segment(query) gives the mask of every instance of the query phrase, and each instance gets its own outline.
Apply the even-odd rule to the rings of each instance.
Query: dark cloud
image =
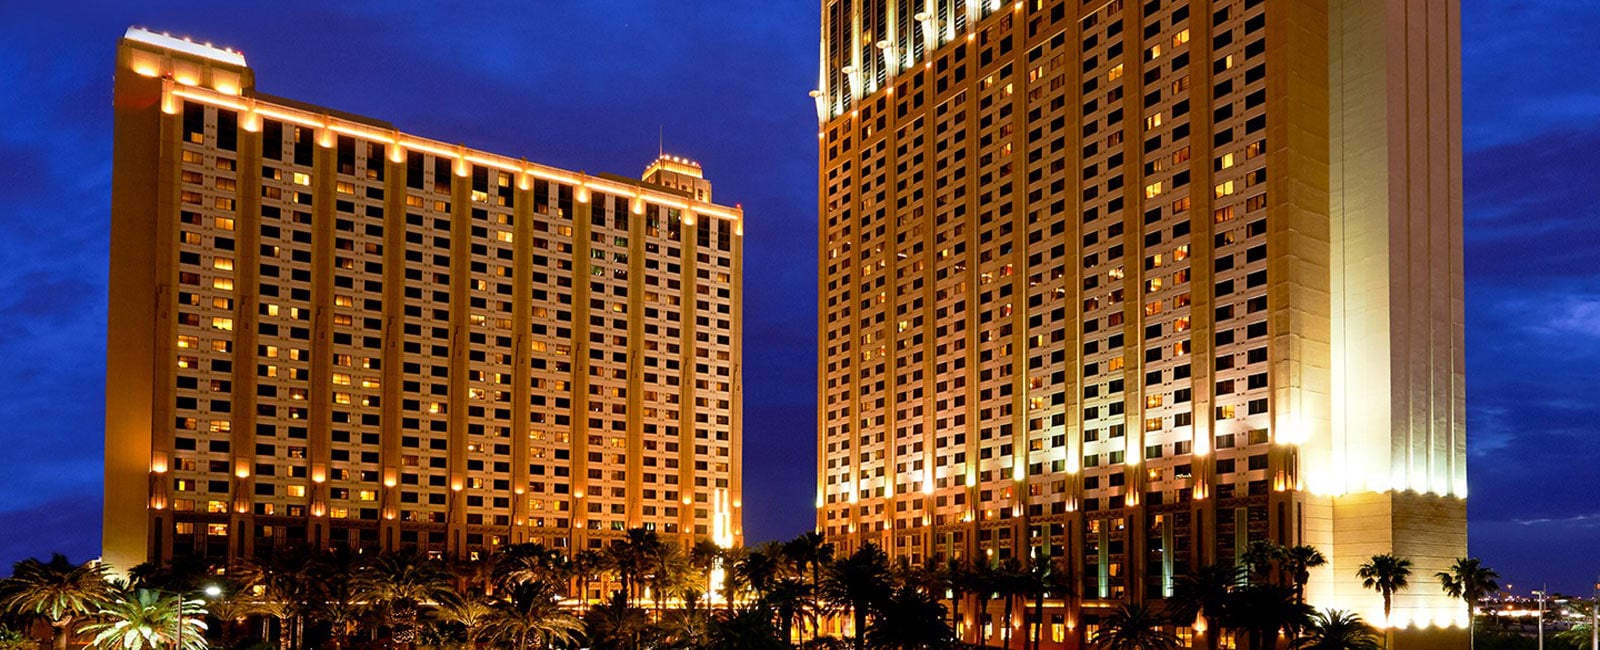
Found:
[[[1600,279],[1594,265],[1594,242],[1600,239],[1600,218],[1590,189],[1600,183],[1600,167],[1587,161],[1600,142],[1600,131],[1587,124],[1537,125],[1520,124],[1524,137],[1497,135],[1497,143],[1470,149],[1465,159],[1468,403],[1471,550],[1525,591],[1547,580],[1552,587],[1578,591],[1585,583],[1583,573],[1597,569],[1590,554],[1575,554],[1573,548],[1600,548],[1593,517],[1597,489],[1591,468],[1600,465],[1600,436],[1596,436],[1593,368],[1600,363]]]
[[[1461,10],[1463,63],[1462,68],[1466,147],[1474,150],[1527,139],[1533,135],[1563,130],[1600,118],[1600,78],[1593,74],[1590,63],[1574,53],[1591,50],[1595,25],[1600,24],[1600,4],[1585,0],[1463,0]]]
[[[1592,160],[1593,152],[1600,150],[1600,128],[1555,130],[1473,152],[1464,157],[1467,270],[1480,285],[1526,287],[1532,279],[1586,281],[1594,288],[1595,267],[1593,246],[1551,245],[1555,242],[1600,242],[1600,203],[1595,200],[1593,188],[1600,185],[1600,163]]]

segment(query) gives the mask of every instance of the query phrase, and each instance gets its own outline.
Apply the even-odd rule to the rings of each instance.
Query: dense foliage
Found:
[[[134,568],[123,581],[96,563],[75,564],[60,556],[16,563],[12,577],[0,583],[0,650],[37,648],[24,629],[62,649],[72,640],[92,648],[204,650],[213,646],[267,650],[394,648],[584,648],[624,650],[771,649],[916,650],[978,646],[1033,650],[1053,632],[1045,628],[1046,610],[1076,599],[1065,565],[1042,558],[908,565],[869,543],[844,554],[813,532],[783,543],[726,549],[704,542],[682,549],[640,528],[602,548],[570,554],[532,544],[511,546],[482,559],[450,561],[415,553],[285,550],[232,566],[211,566],[197,560]],[[1313,548],[1254,543],[1235,565],[1205,566],[1175,579],[1170,599],[1097,608],[1074,633],[1084,646],[1109,650],[1172,650],[1189,645],[1216,649],[1221,638],[1242,649],[1372,650],[1381,646],[1375,629],[1350,612],[1317,612],[1303,603],[1305,583],[1326,559]],[[1437,576],[1446,594],[1472,603],[1496,590],[1492,572],[1465,558],[1450,573]],[[1407,588],[1408,561],[1377,555],[1358,573],[1387,605],[1394,592]]]

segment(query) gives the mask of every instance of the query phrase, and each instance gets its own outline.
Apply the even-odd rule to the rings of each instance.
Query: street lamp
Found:
[[[1538,622],[1538,650],[1544,650],[1544,636],[1543,617],[1545,609],[1545,604],[1547,596],[1547,585],[1545,585],[1545,589],[1533,592],[1539,599]],[[1562,604],[1568,601],[1565,599],[1556,599],[1551,601],[1553,604]]]
[[[1544,634],[1543,621],[1545,594],[1545,590],[1537,590],[1532,593],[1537,596],[1538,600],[1537,629],[1538,650],[1544,650]]]
[[[184,592],[180,591],[178,593],[179,599],[177,617],[177,627],[174,645],[175,650],[183,650],[182,642],[184,626],[184,612],[186,601]],[[207,585],[201,590],[204,595],[211,598],[215,598],[221,595],[221,588],[216,585]]]
[[[1594,587],[1594,591],[1590,605],[1591,613],[1591,650],[1600,650],[1600,577],[1597,577]]]

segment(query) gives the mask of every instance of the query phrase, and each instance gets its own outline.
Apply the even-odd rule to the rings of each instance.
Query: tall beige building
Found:
[[[596,548],[631,527],[649,527],[680,544],[707,537],[728,545],[741,540],[741,330],[742,210],[710,203],[710,185],[694,163],[665,156],[651,164],[643,180],[571,172],[404,133],[384,122],[260,93],[242,54],[140,29],[129,29],[119,48],[116,79],[106,438],[105,558],[119,568],[175,556],[242,557],[296,545],[422,550],[458,558],[525,541],[563,549]]]
[[[905,559],[1052,556],[1069,567],[1078,597],[1052,607],[1045,640],[1076,646],[1103,608],[1118,600],[1169,596],[1175,578],[1201,565],[1234,561],[1251,539],[1316,546],[1331,560],[1311,577],[1308,599],[1383,621],[1381,600],[1356,582],[1355,568],[1373,554],[1392,552],[1415,562],[1413,588],[1397,595],[1392,624],[1407,629],[1462,625],[1468,613],[1428,582],[1466,549],[1458,5],[1455,1],[1177,0],[827,0],[823,3],[819,87],[819,406],[817,526],[846,547],[870,541]]]

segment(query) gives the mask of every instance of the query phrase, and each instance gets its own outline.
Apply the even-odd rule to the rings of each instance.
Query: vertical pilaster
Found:
[[[644,441],[643,436],[643,376],[644,338],[645,250],[644,203],[642,198],[632,198],[624,208],[627,227],[628,259],[626,376],[626,515],[627,527],[636,528],[644,525],[643,508]]]
[[[588,504],[592,498],[588,475],[588,435],[590,356],[589,351],[590,305],[590,221],[592,207],[588,190],[580,184],[572,186],[572,246],[571,281],[573,295],[571,324],[572,329],[571,438],[571,477],[573,549],[582,549],[588,540]]]
[[[249,113],[240,116],[237,137],[236,166],[235,225],[236,249],[234,295],[233,366],[231,400],[230,471],[233,477],[229,561],[253,556],[255,543],[254,516],[256,398],[261,204],[261,136],[259,119]]]
[[[1191,138],[1190,174],[1195,181],[1189,194],[1192,229],[1191,245],[1192,303],[1191,312],[1193,427],[1191,463],[1191,486],[1192,567],[1218,563],[1216,532],[1215,414],[1214,403],[1216,357],[1215,352],[1214,248],[1215,222],[1213,216],[1213,140],[1205,135],[1213,132],[1213,112],[1203,107],[1200,98],[1208,97],[1212,86],[1212,67],[1208,65],[1190,66],[1191,132],[1201,136]],[[1197,61],[1212,61],[1211,7],[1206,3],[1190,11],[1190,59]]]
[[[511,437],[511,480],[513,495],[511,499],[512,544],[528,543],[531,534],[529,483],[530,444],[530,383],[532,348],[531,322],[532,312],[533,196],[531,174],[521,173],[516,175],[514,182],[512,284],[512,319],[513,323]]]
[[[1144,457],[1146,441],[1144,418],[1144,335],[1143,287],[1146,278],[1142,262],[1145,255],[1141,206],[1143,185],[1142,145],[1145,135],[1143,119],[1137,119],[1124,129],[1130,132],[1123,140],[1124,167],[1123,208],[1119,216],[1123,223],[1124,268],[1122,312],[1124,316],[1123,335],[1123,386],[1125,446],[1123,467],[1125,475],[1124,509],[1118,515],[1126,518],[1123,574],[1126,588],[1125,597],[1137,603],[1145,597],[1146,547],[1148,532],[1144,499],[1147,484]],[[1142,52],[1141,30],[1133,28],[1142,24],[1142,2],[1125,2],[1122,20],[1127,27],[1122,33],[1124,52],[1132,53]],[[1128,68],[1121,77],[1126,111],[1140,116],[1143,78],[1131,55],[1124,65]]]
[[[471,167],[460,151],[452,166],[450,182],[450,261],[449,294],[450,298],[448,339],[449,353],[448,363],[447,434],[448,509],[447,552],[450,557],[461,557],[466,553],[468,461],[468,417],[470,400],[468,394],[468,363],[470,348],[471,297],[470,293],[472,208],[471,197]]]
[[[721,227],[730,227],[735,230],[730,240],[731,285],[730,302],[730,390],[730,444],[729,487],[733,544],[744,546],[743,523],[743,483],[742,479],[743,439],[743,381],[744,375],[743,352],[743,242],[743,211],[737,214],[737,221],[723,223]]]
[[[105,491],[103,559],[120,572],[146,561],[170,556],[171,518],[169,495],[172,465],[172,319],[176,263],[171,234],[176,220],[178,147],[177,117],[164,110],[168,99],[166,81],[135,74],[128,50],[120,51],[115,80],[113,178],[107,342]]]
[[[679,230],[681,249],[680,319],[679,380],[679,483],[681,528],[693,531],[699,519],[695,513],[703,504],[709,514],[711,502],[701,500],[694,481],[697,437],[695,429],[696,421],[695,383],[697,379],[695,334],[697,326],[695,318],[698,279],[697,270],[697,238],[694,228],[698,227],[699,217],[690,209],[682,212]]]
[[[384,517],[380,520],[380,548],[387,552],[401,548],[400,530],[405,524],[401,494],[403,420],[402,409],[405,284],[405,238],[408,183],[405,151],[397,144],[388,145],[384,164],[383,268],[381,350],[380,464],[383,483],[381,505]]]
[[[325,127],[317,129],[314,137],[312,183],[312,223],[311,338],[308,344],[311,361],[310,381],[307,390],[310,407],[308,413],[308,458],[311,480],[307,530],[307,542],[314,547],[327,547],[330,541],[329,523],[331,460],[332,315],[334,279],[334,209],[336,164],[333,133]]]

